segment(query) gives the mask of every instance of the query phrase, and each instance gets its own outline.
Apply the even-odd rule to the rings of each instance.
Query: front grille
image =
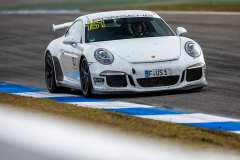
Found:
[[[187,69],[186,77],[186,81],[189,81],[187,82],[191,81],[195,81],[201,79],[202,75],[202,68],[200,67],[201,68]]]
[[[169,76],[161,77],[147,78],[137,79],[138,84],[142,87],[153,87],[168,86],[174,85],[178,82],[179,78],[179,75],[175,75],[177,76]]]
[[[126,87],[127,85],[126,75],[107,75],[106,78],[107,85],[111,87]]]

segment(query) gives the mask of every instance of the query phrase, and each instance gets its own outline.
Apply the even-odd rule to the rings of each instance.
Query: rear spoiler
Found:
[[[70,27],[71,26],[73,22],[68,22],[66,23],[60,24],[58,25],[54,25],[53,23],[53,31],[64,28]]]

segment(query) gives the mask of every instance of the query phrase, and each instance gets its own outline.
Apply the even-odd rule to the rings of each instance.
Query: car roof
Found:
[[[147,15],[153,15],[151,16],[160,18],[160,16],[155,13],[151,11],[137,10],[123,10],[121,11],[114,11],[102,12],[90,14],[84,15],[88,20],[92,20],[100,18],[109,17],[115,17],[117,16],[122,17],[132,15],[140,16]],[[83,16],[79,17],[78,16],[77,20],[83,17]]]

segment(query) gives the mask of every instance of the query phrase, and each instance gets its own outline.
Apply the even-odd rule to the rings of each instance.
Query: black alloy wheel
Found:
[[[51,58],[51,55],[48,53],[45,59],[45,78],[47,87],[49,91],[50,92],[52,93],[55,87],[54,84],[54,76],[53,72],[54,72],[53,66]]]
[[[52,58],[50,54],[51,53],[47,53],[46,57],[45,58],[45,79],[47,87],[50,93],[55,93],[70,92],[71,90],[71,88],[59,87],[57,87],[56,83],[54,67],[53,66]]]
[[[92,92],[91,94],[92,89],[91,78],[89,70],[88,62],[87,62],[86,58],[83,58],[81,61],[80,74],[81,84],[81,88],[84,96],[88,98],[92,96]]]

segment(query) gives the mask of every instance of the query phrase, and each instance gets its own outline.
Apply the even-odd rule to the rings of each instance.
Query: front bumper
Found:
[[[157,91],[174,90],[189,89],[207,86],[208,85],[206,80],[205,73],[206,66],[203,57],[201,57],[194,59],[188,56],[188,57],[181,56],[178,60],[162,62],[148,63],[137,63],[133,64],[126,61],[120,58],[116,58],[114,63],[111,65],[102,65],[97,62],[93,63],[89,66],[91,74],[93,90],[93,94],[110,94],[117,93],[115,94],[123,93],[148,92]],[[156,87],[142,87],[137,79],[141,79],[146,78],[145,73],[146,70],[163,69],[167,69],[165,68],[170,68],[172,72],[172,76],[178,76],[176,83],[169,85],[160,86]],[[126,82],[123,87],[110,87],[107,82],[107,77],[99,74],[105,71],[110,71],[115,71],[121,73],[125,73]],[[189,81],[189,76],[187,77],[188,72],[188,68],[198,68],[202,70],[202,75],[196,79]],[[104,83],[96,83],[93,78],[100,78],[104,79]],[[121,81],[119,76],[115,81]],[[134,74],[133,69],[135,72]],[[131,76],[132,78],[128,77]]]
[[[186,90],[190,90],[191,89],[204,87],[208,86],[208,84],[205,80],[205,82],[196,84],[187,85],[181,88],[173,88],[165,90],[160,90],[144,91],[104,91],[104,92],[102,91],[92,90],[92,93],[96,95],[106,95],[121,94],[130,94],[143,93],[147,93],[168,91]]]

